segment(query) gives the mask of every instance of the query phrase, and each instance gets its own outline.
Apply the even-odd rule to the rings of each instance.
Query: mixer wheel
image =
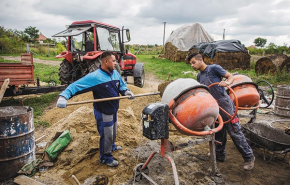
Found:
[[[134,177],[135,182],[139,182],[140,180],[144,179],[143,175],[140,173],[142,172],[147,175],[149,174],[149,171],[148,166],[144,167],[146,168],[142,170],[142,168],[144,164],[145,163],[141,163],[139,164],[135,167],[133,171]]]
[[[268,82],[263,80],[258,82],[257,81],[258,88],[258,92],[260,96],[260,97],[261,102],[262,100],[260,108],[261,107],[262,108],[266,108],[270,106],[273,102],[274,98],[274,91],[272,85]]]

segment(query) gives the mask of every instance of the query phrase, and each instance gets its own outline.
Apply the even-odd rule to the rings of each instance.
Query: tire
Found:
[[[59,73],[59,80],[61,81],[61,85],[69,85],[72,81],[72,75],[70,73],[73,67],[72,66],[68,61],[64,59],[61,63],[60,66],[59,71],[58,75]]]
[[[100,59],[100,57],[99,57],[95,59],[90,62],[88,68],[88,73],[90,73],[98,69],[99,69],[99,65],[101,64]]]
[[[115,70],[117,70],[117,71],[121,76],[121,69],[119,64],[117,63],[115,66]]]
[[[145,73],[144,68],[142,68],[141,75],[141,77],[134,77],[134,85],[141,88],[144,86],[145,78]]]

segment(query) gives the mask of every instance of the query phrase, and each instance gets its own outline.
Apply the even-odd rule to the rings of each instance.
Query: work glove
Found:
[[[125,93],[125,96],[131,96],[127,99],[135,99],[135,98],[134,94],[130,91],[128,89]]]
[[[63,96],[59,96],[59,98],[57,102],[57,107],[61,108],[65,108],[67,103],[67,101]]]

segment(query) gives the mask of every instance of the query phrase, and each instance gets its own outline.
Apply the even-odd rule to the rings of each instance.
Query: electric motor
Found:
[[[151,140],[163,139],[164,138],[168,139],[169,135],[169,125],[168,127],[169,119],[169,108],[167,104],[163,103],[151,103],[144,108],[142,114],[143,132],[143,136]]]

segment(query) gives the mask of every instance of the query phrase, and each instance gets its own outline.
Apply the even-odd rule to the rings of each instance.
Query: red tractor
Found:
[[[133,76],[134,80],[134,86],[143,87],[145,78],[145,73],[143,63],[136,63],[136,56],[124,50],[124,43],[129,42],[130,40],[130,33],[129,29],[120,28],[107,24],[90,20],[86,21],[80,21],[74,22],[65,30],[52,36],[53,37],[63,37],[67,38],[67,49],[55,57],[58,58],[64,58],[59,69],[59,76],[61,83],[67,85],[79,79],[89,73],[98,69],[100,64],[100,56],[103,51],[111,51],[115,54],[117,61],[116,69],[127,81],[127,76]],[[125,34],[126,39],[123,38]]]

